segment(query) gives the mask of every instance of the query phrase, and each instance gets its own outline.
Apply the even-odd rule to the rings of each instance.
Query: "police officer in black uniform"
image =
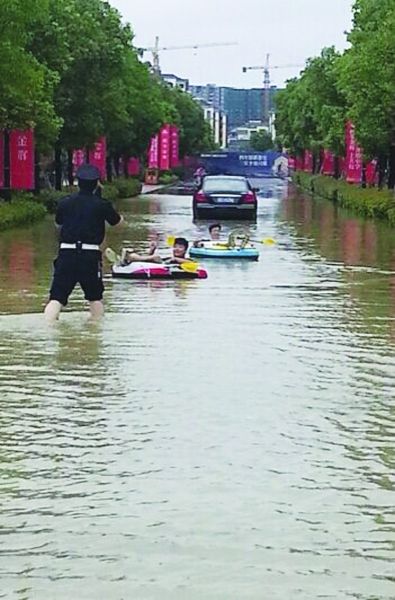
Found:
[[[100,247],[105,237],[105,222],[112,226],[119,225],[123,220],[122,216],[115,210],[111,203],[95,194],[99,181],[100,171],[93,165],[85,164],[80,167],[76,174],[78,180],[79,192],[64,198],[59,203],[55,219],[56,224],[60,230],[60,243],[58,256],[54,263],[54,274],[50,294],[50,299],[45,309],[45,316],[48,322],[53,322],[58,318],[62,308],[66,306],[70,295],[77,283],[81,285],[87,301],[89,301],[91,315],[94,319],[102,316],[104,309],[102,301],[104,288],[102,280],[102,259]]]

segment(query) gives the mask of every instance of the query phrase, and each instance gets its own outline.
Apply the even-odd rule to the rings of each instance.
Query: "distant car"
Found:
[[[256,220],[257,212],[257,201],[256,190],[252,188],[248,181],[245,177],[235,176],[217,175],[215,176],[206,176],[203,180],[201,187],[195,191],[193,198],[193,215],[194,219],[245,219]]]

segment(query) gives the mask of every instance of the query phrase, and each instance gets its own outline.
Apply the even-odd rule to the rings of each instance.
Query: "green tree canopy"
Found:
[[[395,4],[393,0],[356,0],[354,7],[354,26],[348,37],[351,47],[345,53],[339,69],[340,84],[347,98],[350,116],[355,125],[357,138],[367,155],[372,158],[382,154],[389,155],[391,147],[395,144]]]
[[[305,149],[316,151],[324,147],[340,154],[344,149],[344,124],[346,116],[346,98],[339,88],[338,77],[338,67],[341,56],[332,47],[323,49],[320,56],[309,60],[300,78],[289,81],[285,90],[279,93],[277,99],[276,129],[278,137],[282,144],[293,152],[300,153]]]
[[[263,130],[255,132],[251,135],[250,146],[255,151],[263,152],[272,149],[274,146],[273,140],[271,135],[267,130]]]
[[[48,0],[31,0],[27,11],[26,4],[23,0],[8,0],[0,4],[0,128],[31,127],[40,127],[48,139],[54,138],[61,123],[55,114],[53,102],[53,90],[57,79],[37,59],[29,50],[28,45],[31,27],[37,22],[46,17],[48,13]]]

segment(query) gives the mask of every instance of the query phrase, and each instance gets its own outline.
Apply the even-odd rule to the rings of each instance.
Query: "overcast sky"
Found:
[[[244,75],[241,68],[245,65],[260,65],[264,63],[266,53],[271,53],[271,65],[303,64],[308,57],[317,55],[324,46],[335,45],[339,50],[346,47],[345,31],[349,30],[351,25],[353,0],[109,0],[132,26],[135,33],[135,45],[143,47],[153,45],[156,34],[160,37],[160,46],[199,44],[218,42],[238,42],[238,46],[207,48],[198,50],[166,51],[161,53],[161,67],[163,72],[176,74],[190,79],[191,83],[201,84],[212,83],[241,87],[261,86],[262,76],[261,71],[252,71]],[[272,69],[272,84],[281,85],[286,79],[298,73],[298,69]],[[147,54],[147,59],[151,60],[151,56]]]

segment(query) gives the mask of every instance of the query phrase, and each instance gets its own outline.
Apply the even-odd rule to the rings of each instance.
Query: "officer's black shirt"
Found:
[[[116,225],[120,222],[121,218],[110,202],[101,198],[96,195],[81,191],[78,193],[64,198],[59,203],[55,219],[57,225],[61,226],[60,237],[60,242],[69,243],[75,243],[80,242],[88,244],[95,244],[99,245],[103,242],[105,235],[105,223],[112,225]]]

